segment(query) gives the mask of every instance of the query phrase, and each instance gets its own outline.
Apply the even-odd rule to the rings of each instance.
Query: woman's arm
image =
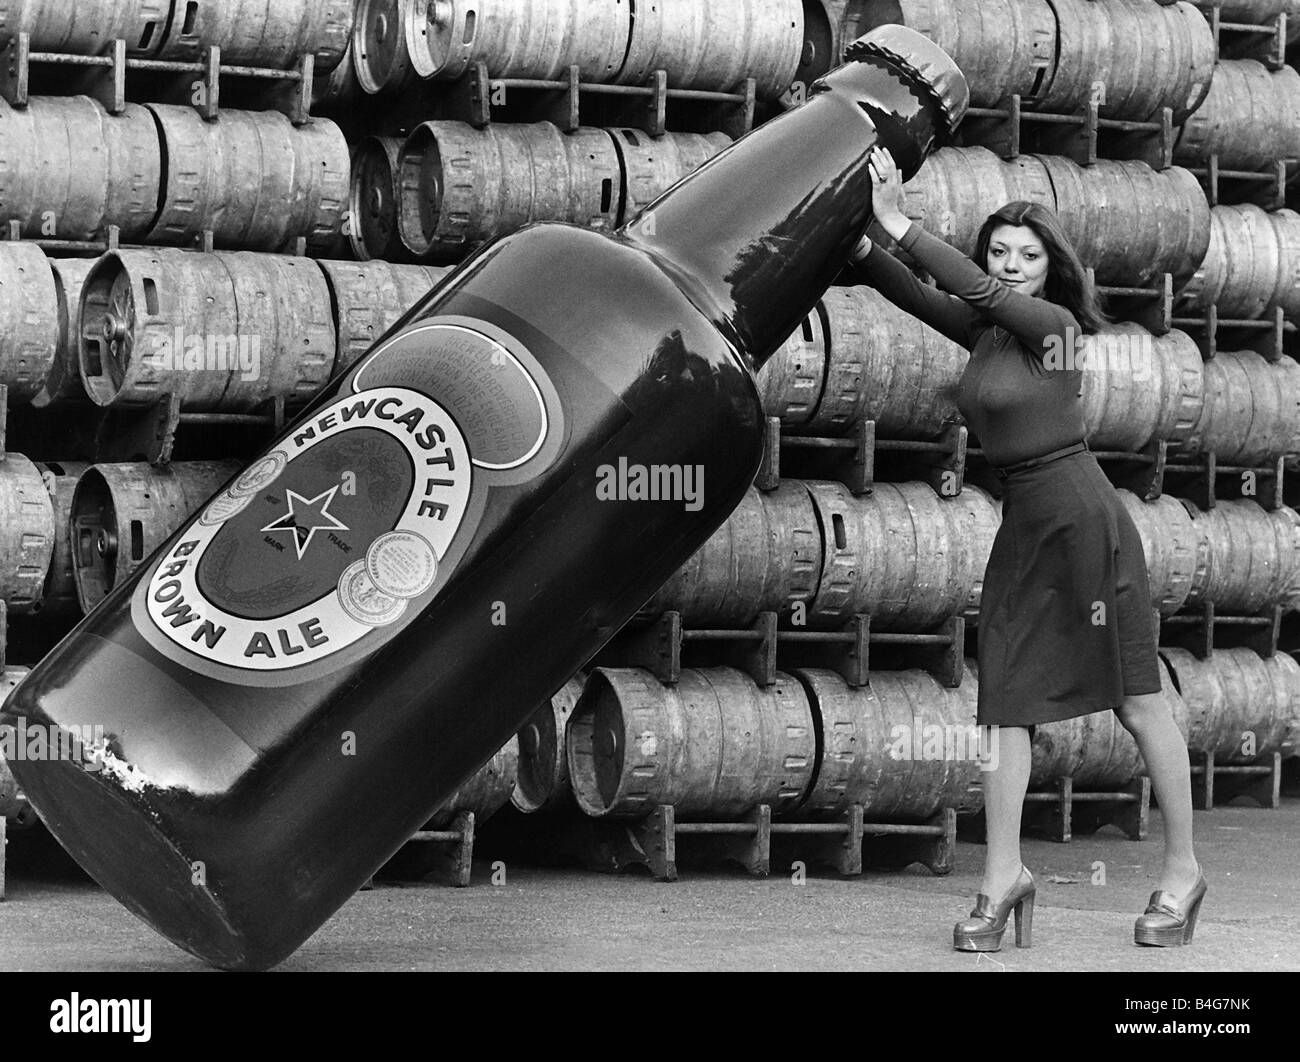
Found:
[[[1082,332],[1071,311],[1049,301],[1020,293],[992,277],[966,255],[926,231],[906,217],[902,210],[902,178],[889,151],[878,145],[872,149],[869,160],[872,183],[872,205],[877,223],[933,276],[940,286],[982,314],[1007,330],[1040,355],[1052,352],[1058,353]]]
[[[951,340],[969,350],[973,341],[971,330],[979,315],[961,299],[923,283],[900,261],[873,242],[869,253],[864,257],[850,259],[854,274],[865,283],[879,291],[892,303],[934,328]]]
[[[1081,332],[1078,322],[1069,310],[1048,300],[1018,292],[989,275],[965,254],[912,222],[897,242],[945,289],[972,307],[976,307],[1035,351],[1045,355],[1054,350],[1059,354],[1072,339],[1068,329],[1073,329],[1073,339],[1077,340]]]

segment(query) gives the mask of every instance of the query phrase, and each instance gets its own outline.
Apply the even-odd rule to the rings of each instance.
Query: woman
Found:
[[[1085,443],[1081,396],[1082,353],[1073,346],[1083,333],[1095,333],[1104,321],[1095,292],[1053,212],[1038,203],[1012,202],[988,217],[980,232],[974,261],[903,216],[901,179],[889,151],[877,146],[869,158],[876,221],[952,295],[921,283],[904,265],[864,237],[851,256],[863,279],[893,302],[972,352],[958,387],[957,405],[1004,484],[1003,515],[987,566],[980,605],[978,724],[997,728],[998,766],[984,774],[987,846],[981,889],[970,918],[954,926],[954,947],[969,951],[997,951],[1011,910],[1016,913],[1016,944],[1029,947],[1035,885],[1019,850],[1021,812],[1028,783],[1033,725],[1113,709],[1139,745],[1163,816],[1166,846],[1159,885],[1135,927],[1135,943],[1157,945],[1189,944],[1206,885],[1193,851],[1189,763],[1185,742],[1163,700],[1143,549],[1135,526]]]

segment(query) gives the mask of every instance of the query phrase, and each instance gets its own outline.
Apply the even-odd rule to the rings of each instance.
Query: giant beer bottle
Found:
[[[73,630],[32,672],[4,707],[34,724],[102,727],[108,742],[92,763],[15,761],[13,773],[60,843],[113,895],[172,941],[220,968],[265,968],[285,958],[325,921],[540,704],[603,645],[724,520],[750,484],[761,457],[762,412],[753,374],[803,319],[836,275],[870,218],[869,148],[883,142],[909,179],[963,115],[966,83],[945,52],[912,30],[886,25],[851,45],[850,60],[812,85],[807,102],[752,131],[662,196],[612,237],[574,226],[538,223],[485,246],[433,290],[357,363],[330,383],[296,422]],[[645,487],[653,482],[681,486],[674,498]]]

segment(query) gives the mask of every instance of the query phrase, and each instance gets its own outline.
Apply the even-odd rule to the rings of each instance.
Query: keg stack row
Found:
[[[965,661],[961,685],[948,689],[922,670],[873,672],[871,684],[852,688],[836,670],[795,667],[764,687],[742,671],[725,667],[684,669],[676,684],[661,683],[647,669],[603,667],[570,680],[506,748],[453,797],[438,822],[459,810],[473,810],[485,819],[509,802],[525,814],[582,812],[597,819],[642,819],[662,803],[672,805],[679,821],[736,821],[766,804],[776,820],[815,822],[834,820],[858,804],[869,821],[922,822],[946,806],[967,814],[982,807],[981,770],[997,766],[997,737],[979,733],[974,721],[979,678],[974,660]],[[1283,652],[1264,659],[1247,649],[1224,649],[1203,660],[1186,650],[1161,650],[1163,695],[1191,751],[1215,754],[1218,763],[1243,764],[1295,740],[1300,664]],[[1081,789],[1120,789],[1145,773],[1137,745],[1113,713],[1098,713],[1037,727],[1032,752],[1030,786],[1047,787],[1068,776]]]
[[[550,121],[523,124],[495,123],[479,129],[463,121],[435,120],[422,123],[407,138],[369,137],[356,147],[351,191],[349,236],[356,258],[454,264],[487,241],[535,221],[562,221],[609,233],[638,214],[645,205],[732,141],[726,133],[669,132],[656,138],[634,128],[580,128],[566,133]]]
[[[542,830],[558,816],[578,813],[611,820],[643,819],[659,805],[670,804],[681,821],[735,821],[764,804],[780,819],[816,822],[843,816],[854,805],[862,806],[870,819],[921,823],[946,806],[973,812],[981,806],[980,763],[995,754],[982,747],[974,724],[976,684],[970,661],[962,685],[948,689],[922,670],[878,672],[869,686],[850,687],[836,671],[808,668],[778,673],[775,683],[760,686],[746,672],[730,667],[685,668],[676,683],[664,684],[643,668],[604,667],[573,677],[506,747],[449,800],[432,826],[445,825],[457,811],[471,810],[481,822],[509,803],[524,814],[538,814]]]
[[[752,78],[758,98],[772,98],[786,92],[794,79],[804,47],[804,5],[798,0],[713,0],[709,3],[660,3],[636,6],[623,0],[358,0],[348,59],[360,88],[369,94],[398,95],[421,80],[441,84],[455,82],[481,62],[493,79],[556,81],[564,79],[575,66],[581,83],[642,87],[662,71],[670,88],[728,93]]]
[[[31,52],[101,55],[110,51],[115,40],[123,40],[129,57],[160,60],[190,60],[203,57],[211,46],[219,48],[223,62],[261,68],[286,69],[295,65],[305,53],[313,57],[316,71],[329,72],[343,60],[352,30],[352,0],[250,0],[237,4],[214,0],[85,0],[73,6],[58,0],[0,0],[0,48],[6,47],[20,34],[29,34]]]
[[[193,246],[210,232],[212,246],[265,251],[292,250],[302,241],[311,254],[339,251],[350,178],[349,148],[337,124],[322,118],[297,126],[279,111],[224,110],[218,121],[205,121],[190,105],[127,103],[121,114],[110,114],[98,100],[85,96],[34,96],[20,109],[0,100],[0,194],[8,236],[20,239],[104,243],[113,227],[120,242]]]

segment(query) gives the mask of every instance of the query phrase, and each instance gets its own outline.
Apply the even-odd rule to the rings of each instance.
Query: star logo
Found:
[[[290,511],[260,529],[264,532],[287,532],[292,535],[298,559],[302,559],[316,532],[322,530],[333,530],[348,531],[348,527],[327,511],[338,488],[337,485],[311,499],[307,499],[292,490],[286,490]]]

